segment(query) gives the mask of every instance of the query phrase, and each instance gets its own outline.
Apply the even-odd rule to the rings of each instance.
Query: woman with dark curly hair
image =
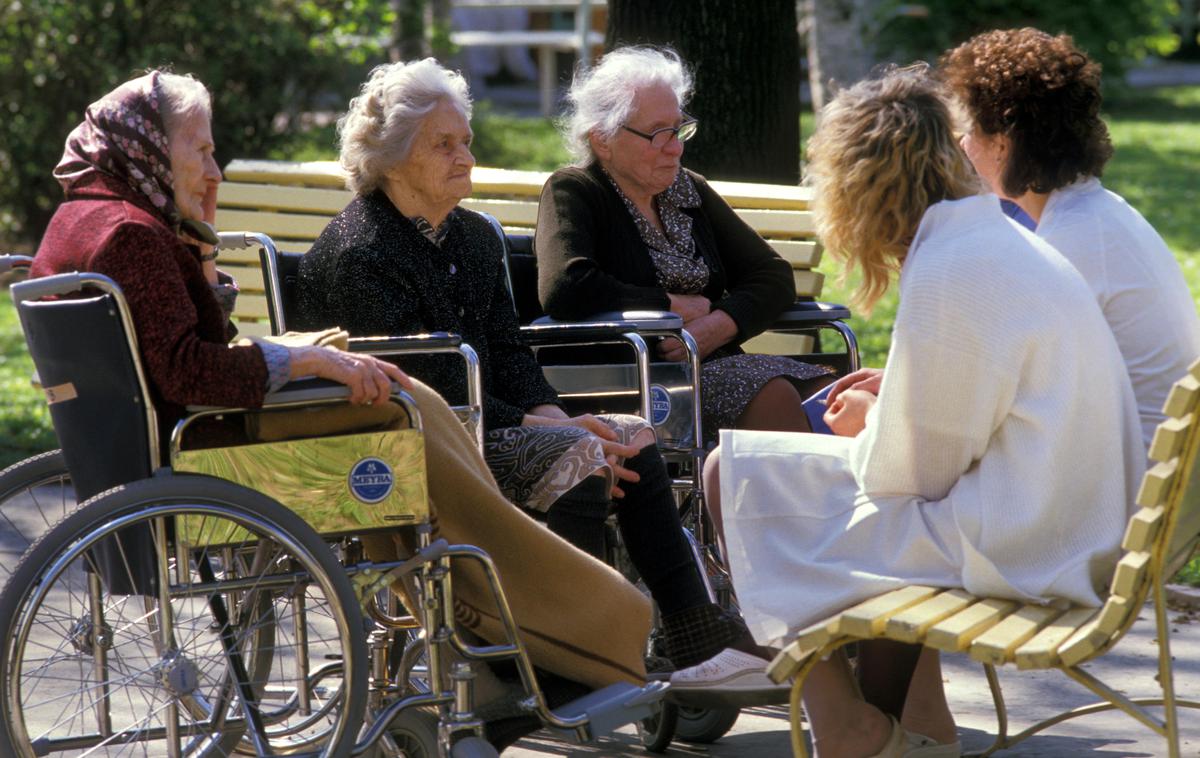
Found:
[[[1030,27],[982,33],[942,56],[942,76],[964,108],[971,123],[961,142],[976,169],[1013,215],[1060,251],[1077,268],[1091,287],[1115,336],[1135,391],[1145,444],[1149,444],[1158,423],[1163,420],[1162,407],[1174,377],[1181,375],[1200,352],[1200,320],[1178,264],[1162,239],[1137,211],[1099,183],[1103,168],[1114,152],[1106,126],[1101,118],[1100,68],[1066,35],[1053,36]]]

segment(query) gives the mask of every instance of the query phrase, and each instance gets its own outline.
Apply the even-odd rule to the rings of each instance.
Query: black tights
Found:
[[[708,603],[708,596],[690,547],[683,533],[678,511],[673,500],[666,466],[656,445],[652,444],[641,449],[638,455],[625,461],[624,466],[641,476],[637,483],[622,482],[625,498],[617,501],[617,519],[622,538],[631,560],[664,615]],[[591,476],[565,494],[549,508],[546,523],[552,531],[586,552],[600,559],[604,558],[604,526],[610,505],[603,477]]]
[[[922,649],[920,645],[909,644],[888,640],[868,640],[859,642],[855,668],[856,676],[865,701],[899,720],[902,716],[909,685]]]

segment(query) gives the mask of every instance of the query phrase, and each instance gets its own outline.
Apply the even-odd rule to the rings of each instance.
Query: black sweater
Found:
[[[586,168],[568,167],[555,172],[548,180],[541,194],[534,246],[538,264],[539,296],[546,314],[563,320],[578,320],[595,313],[613,310],[669,310],[668,293],[657,284],[655,266],[626,206],[597,163]],[[791,268],[699,175],[689,171],[702,198],[700,208],[682,210],[693,217],[693,234],[697,250],[712,272],[707,286],[702,294],[731,316],[738,328],[737,343],[763,332],[796,298]]]
[[[557,394],[546,381],[529,348],[522,341],[502,265],[502,245],[489,223],[482,216],[458,207],[451,215],[449,231],[440,248],[434,245],[401,214],[381,190],[354,199],[322,233],[301,262],[298,295],[299,329],[315,329],[338,325],[355,336],[396,336],[435,331],[457,332],[479,355],[484,386],[484,425],[487,430],[519,425],[526,411],[539,404],[558,404]],[[461,358],[436,356],[399,362],[409,373],[436,388],[451,404],[464,402],[466,385]]]

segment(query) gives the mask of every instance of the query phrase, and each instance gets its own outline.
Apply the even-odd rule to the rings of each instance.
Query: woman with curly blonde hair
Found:
[[[1132,383],[1141,419],[1144,444],[1148,445],[1164,416],[1161,410],[1172,383],[1200,353],[1200,320],[1178,263],[1160,236],[1133,207],[1101,185],[1102,170],[1114,151],[1101,116],[1100,68],[1065,35],[1055,36],[1030,28],[986,32],[948,52],[941,60],[941,72],[971,121],[962,143],[976,170],[1011,213],[1070,260],[1089,284],[1115,336]]]
[[[891,347],[877,396],[850,388],[828,414],[839,436],[723,430],[719,452],[706,463],[707,490],[721,512],[730,565],[744,616],[760,644],[780,645],[801,629],[869,597],[912,584],[964,588],[971,593],[1028,600],[1057,597],[1092,606],[1100,603],[1095,577],[1110,576],[1143,462],[1134,403],[1115,343],[1085,283],[1059,254],[1004,216],[995,196],[977,194],[976,181],[953,136],[948,106],[923,66],[887,72],[841,92],[825,109],[809,150],[810,180],[816,191],[819,230],[832,253],[864,272],[860,300],[869,305],[888,288],[893,270],[899,274],[899,301]],[[861,700],[844,659],[836,656],[813,668],[804,700],[819,755],[955,757],[960,749],[943,691],[936,653],[924,651],[910,685],[907,669],[892,677],[892,697]],[[881,662],[864,643],[859,666]]]

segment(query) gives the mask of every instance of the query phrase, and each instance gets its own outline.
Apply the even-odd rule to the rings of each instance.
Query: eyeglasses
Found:
[[[650,133],[645,133],[625,125],[621,128],[649,141],[655,149],[661,149],[667,145],[673,136],[681,142],[685,142],[694,137],[698,129],[698,120],[685,115],[686,120],[675,127],[666,127],[658,129]]]

